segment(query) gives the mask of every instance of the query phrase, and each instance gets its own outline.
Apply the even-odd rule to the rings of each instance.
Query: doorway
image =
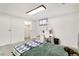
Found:
[[[25,21],[24,24],[24,40],[26,41],[30,41],[32,38],[32,23],[27,21]]]

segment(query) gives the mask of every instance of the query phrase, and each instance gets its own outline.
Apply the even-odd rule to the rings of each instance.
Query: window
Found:
[[[48,18],[43,18],[45,19],[41,19],[39,20],[40,26],[46,26],[48,23]]]

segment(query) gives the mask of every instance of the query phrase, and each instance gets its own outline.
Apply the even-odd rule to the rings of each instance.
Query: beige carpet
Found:
[[[8,45],[0,47],[0,56],[12,56],[11,52],[12,50],[10,46],[11,45]]]
[[[12,53],[10,53],[14,51],[14,48],[16,45],[24,43],[25,42],[18,42],[20,43],[10,44],[12,45],[8,44],[10,45],[0,46],[0,56],[12,56]]]

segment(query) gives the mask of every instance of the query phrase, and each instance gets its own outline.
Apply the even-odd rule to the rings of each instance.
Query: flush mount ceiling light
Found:
[[[47,8],[43,5],[41,5],[27,12],[26,13],[26,14],[31,15],[37,13],[46,9]]]

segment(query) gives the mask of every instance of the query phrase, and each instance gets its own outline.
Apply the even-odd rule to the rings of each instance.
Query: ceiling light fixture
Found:
[[[47,8],[43,5],[42,5],[38,6],[38,7],[27,12],[26,13],[26,14],[31,15],[37,13],[46,9]]]

